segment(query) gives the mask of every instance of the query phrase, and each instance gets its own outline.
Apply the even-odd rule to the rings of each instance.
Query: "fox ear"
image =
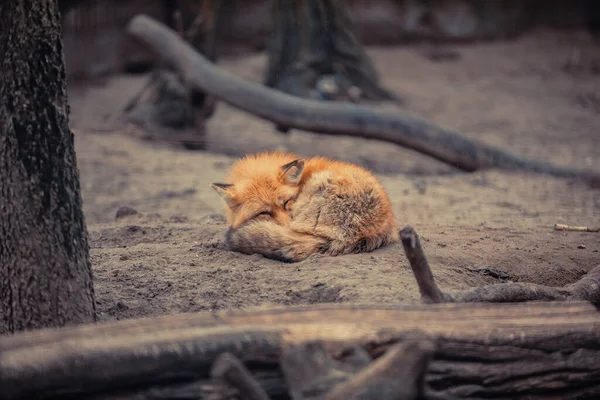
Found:
[[[301,178],[304,168],[304,159],[298,159],[286,164],[281,167],[281,174],[280,179],[284,182],[290,185],[297,185]]]
[[[233,186],[235,185],[223,183],[212,183],[210,186],[214,189],[230,208],[236,204],[233,200]]]

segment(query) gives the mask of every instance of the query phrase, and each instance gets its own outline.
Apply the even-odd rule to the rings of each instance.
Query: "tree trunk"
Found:
[[[265,81],[265,85],[296,96],[315,98],[324,100],[343,99],[357,100],[362,99],[377,101],[394,99],[393,95],[379,87],[378,82],[379,78],[372,62],[352,32],[352,27],[343,2],[336,0],[275,0],[273,7],[273,32],[267,48],[268,58],[268,66]]]
[[[54,327],[95,321],[95,307],[91,265],[74,148],[74,137],[68,125],[68,106],[59,9],[56,0],[13,0],[0,2],[0,52],[3,64],[0,80],[0,309],[6,326],[0,328],[11,332],[46,327]]]

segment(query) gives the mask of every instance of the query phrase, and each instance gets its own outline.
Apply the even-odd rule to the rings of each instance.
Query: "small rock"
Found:
[[[580,249],[586,249],[586,246],[584,245],[578,245],[577,248]]]
[[[118,220],[128,216],[139,214],[139,212],[131,207],[125,206],[123,206],[118,209],[116,213],[115,220]]]

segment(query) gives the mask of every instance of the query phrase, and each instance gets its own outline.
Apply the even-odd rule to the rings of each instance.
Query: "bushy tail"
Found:
[[[303,260],[312,254],[319,253],[324,253],[328,250],[330,242],[329,239],[312,235],[295,232],[288,228],[271,221],[253,221],[236,229],[229,229],[226,234],[226,244],[231,250],[246,254],[260,254],[265,257],[285,262],[297,262]]]

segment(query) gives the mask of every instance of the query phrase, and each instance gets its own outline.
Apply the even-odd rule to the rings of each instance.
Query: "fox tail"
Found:
[[[226,245],[233,251],[248,254],[260,254],[267,258],[289,263],[301,261],[305,259],[312,254],[319,253],[325,253],[329,250],[330,240],[326,238],[297,232],[271,221],[258,220],[250,222],[236,229],[229,229],[226,234]]]

